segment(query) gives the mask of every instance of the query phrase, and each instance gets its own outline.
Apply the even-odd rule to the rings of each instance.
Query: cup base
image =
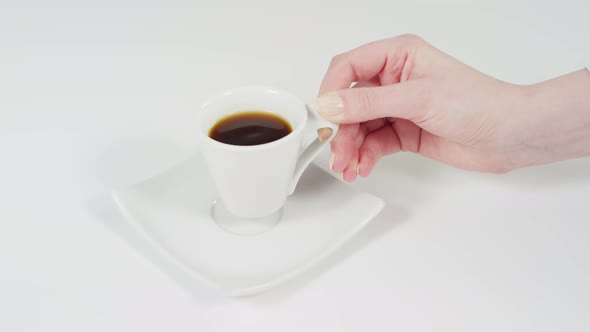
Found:
[[[282,208],[270,215],[258,218],[244,218],[238,217],[229,212],[220,199],[212,202],[211,211],[211,216],[218,226],[227,232],[238,235],[251,236],[260,234],[268,231],[274,227],[280,220],[282,216]]]

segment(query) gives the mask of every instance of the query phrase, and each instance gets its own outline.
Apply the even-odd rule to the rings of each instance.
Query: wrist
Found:
[[[585,69],[540,83],[520,87],[521,103],[519,114],[522,129],[520,137],[524,152],[519,156],[517,161],[518,167],[522,167],[543,164],[568,159],[590,156],[590,72]]]

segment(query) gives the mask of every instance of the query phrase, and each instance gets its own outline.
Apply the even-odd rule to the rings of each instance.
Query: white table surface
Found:
[[[206,1],[18,1],[0,0],[0,331],[506,331],[590,331],[590,158],[569,161],[498,176],[464,172],[412,155],[400,154],[382,161],[372,176],[351,186],[383,197],[388,204],[380,216],[359,236],[324,263],[290,283],[257,296],[237,299],[211,298],[188,292],[106,228],[90,206],[116,186],[131,184],[173,165],[196,152],[194,114],[206,96],[226,88],[255,83],[281,87],[312,101],[330,57],[365,42],[407,32],[416,33],[461,60],[499,78],[519,83],[535,82],[580,68],[590,62],[590,4],[587,0],[490,2],[456,1],[341,1]]]

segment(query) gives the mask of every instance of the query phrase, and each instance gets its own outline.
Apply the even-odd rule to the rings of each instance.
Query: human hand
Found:
[[[413,152],[467,170],[499,173],[526,166],[577,156],[566,153],[544,153],[538,149],[552,142],[539,137],[542,133],[566,130],[575,124],[563,120],[552,129],[543,123],[561,110],[556,107],[545,107],[542,100],[548,100],[545,86],[520,86],[503,82],[479,72],[451,57],[414,35],[404,35],[367,44],[333,58],[326,73],[314,106],[325,119],[342,124],[331,146],[331,169],[342,174],[343,181],[355,181],[357,175],[367,177],[379,159],[386,155],[402,151]],[[590,114],[590,105],[587,97],[580,107],[587,110],[584,115]],[[588,72],[584,71],[582,88],[589,88]],[[562,98],[572,91],[564,91]],[[348,88],[355,82],[354,88]]]

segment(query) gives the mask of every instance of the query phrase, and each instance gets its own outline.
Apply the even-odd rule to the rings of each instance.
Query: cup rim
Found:
[[[230,144],[217,141],[212,138],[199,127],[198,134],[202,141],[208,144],[211,144],[220,148],[239,151],[253,151],[267,149],[283,144],[293,139],[304,130],[307,117],[307,104],[298,97],[291,93],[284,90],[262,85],[249,85],[240,87],[228,89],[219,93],[210,96],[201,106],[201,111],[198,115],[198,123],[202,124],[202,117],[208,105],[218,98],[222,98],[238,91],[243,90],[249,90],[258,91],[264,93],[272,93],[284,95],[298,102],[305,111],[305,117],[303,123],[298,124],[290,133],[283,137],[274,141],[266,143],[254,145],[247,145],[243,146]]]

